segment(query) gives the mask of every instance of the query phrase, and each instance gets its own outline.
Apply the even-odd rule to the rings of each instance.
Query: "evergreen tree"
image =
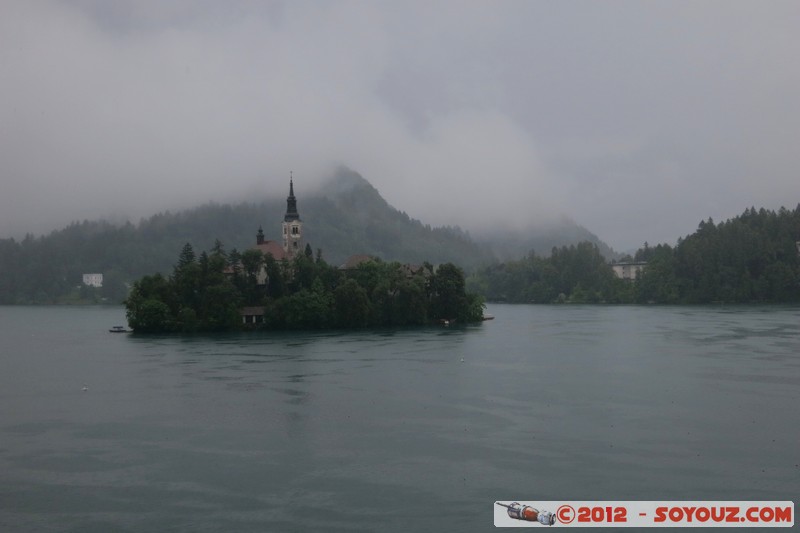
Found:
[[[429,263],[422,270],[378,261],[363,262],[356,270],[345,273],[321,260],[303,254],[292,261],[277,261],[269,254],[265,259],[259,250],[249,250],[240,254],[234,249],[226,260],[219,242],[211,256],[204,251],[197,260],[191,245],[185,245],[169,279],[158,274],[146,276],[135,282],[125,303],[129,324],[136,332],[164,332],[225,331],[241,327],[241,306],[263,306],[265,313],[264,327],[317,329],[331,327],[355,328],[370,326],[424,325],[430,318],[445,318],[472,321],[481,320],[483,308],[482,298],[466,293],[463,272],[453,264],[445,264],[434,272]]]

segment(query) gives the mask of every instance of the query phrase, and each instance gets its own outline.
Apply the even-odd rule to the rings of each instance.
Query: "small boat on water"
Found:
[[[129,331],[122,326],[113,326],[109,331],[109,332],[114,333],[125,333]]]
[[[489,314],[484,314],[482,318],[483,321],[493,320],[495,318],[493,315]]]

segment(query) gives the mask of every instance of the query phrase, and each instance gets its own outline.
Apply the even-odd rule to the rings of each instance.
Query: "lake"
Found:
[[[800,307],[689,307],[489,305],[495,320],[472,326],[357,332],[260,333],[183,337],[151,337],[108,333],[109,327],[126,322],[121,307],[0,307],[0,531],[486,531],[493,528],[493,503],[499,500],[790,500],[800,494]]]

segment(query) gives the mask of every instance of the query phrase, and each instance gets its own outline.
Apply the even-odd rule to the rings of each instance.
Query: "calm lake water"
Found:
[[[470,327],[368,332],[239,334],[213,337],[148,337],[107,333],[108,327],[124,323],[124,309],[113,307],[0,307],[0,531],[486,531],[493,528],[493,503],[497,500],[795,500],[800,491],[800,308],[731,307],[488,306],[496,320]]]

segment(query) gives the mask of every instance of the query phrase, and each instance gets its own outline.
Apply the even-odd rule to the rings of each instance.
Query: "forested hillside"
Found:
[[[537,255],[543,257],[548,256],[554,248],[559,248],[563,246],[576,245],[582,242],[588,242],[596,245],[602,256],[608,261],[618,259],[620,255],[593,233],[567,217],[562,218],[540,225],[534,225],[524,230],[505,229],[501,234],[485,238],[480,236],[475,237],[478,242],[485,242],[492,252],[500,261],[515,260],[533,252]]]
[[[40,237],[29,235],[20,241],[9,239],[0,239],[0,304],[104,301],[121,302],[127,294],[127,284],[144,275],[171,272],[175,252],[188,242],[197,249],[210,249],[217,240],[224,242],[229,249],[244,250],[254,245],[258,228],[262,226],[267,239],[278,240],[286,204],[285,196],[233,205],[210,204],[177,213],[165,212],[140,221],[119,226],[101,221],[82,221]],[[435,264],[452,262],[470,270],[493,261],[491,253],[471,240],[468,235],[456,228],[432,228],[389,206],[373,187],[356,173],[342,169],[321,192],[305,193],[297,186],[298,207],[304,226],[305,241],[329,263],[337,266],[352,254],[371,254],[384,260],[411,263],[427,260]],[[100,290],[82,286],[82,274],[94,272],[104,274],[104,285]]]
[[[331,264],[341,264],[348,257],[356,253],[372,255],[387,261],[399,261],[405,263],[420,263],[428,261],[434,264],[452,262],[469,271],[494,261],[494,257],[488,249],[473,241],[468,234],[456,227],[432,227],[412,218],[388,204],[371,184],[357,173],[341,168],[337,175],[318,193],[303,201],[300,211],[304,224],[306,239],[314,249],[321,248],[325,259]]]
[[[748,208],[742,215],[715,225],[712,219],[700,222],[697,232],[678,242],[675,249],[665,245],[639,250],[637,258],[648,261],[648,266],[638,285],[638,300],[668,303],[743,302],[800,302],[800,208],[800,204],[792,211],[782,208],[778,212],[762,209]]]
[[[0,239],[0,304],[75,302],[122,302],[132,281],[155,272],[167,273],[171,270],[175,252],[188,242],[196,249],[211,249],[218,239],[230,250],[246,250],[254,244],[257,230],[262,226],[266,239],[278,240],[287,202],[281,191],[273,191],[277,197],[233,205],[212,203],[180,212],[164,212],[134,223],[117,225],[102,221],[81,221],[44,236],[27,235],[23,240]],[[390,206],[369,182],[355,172],[342,167],[321,190],[305,191],[297,184],[298,209],[304,224],[304,240],[330,264],[339,265],[352,254],[368,254],[384,260],[405,263],[454,263],[468,272],[496,263],[497,257],[514,258],[525,256],[532,250],[548,252],[550,246],[576,244],[583,240],[593,241],[608,260],[614,252],[587,230],[568,220],[518,233],[512,239],[507,232],[477,240],[457,227],[431,227]],[[103,273],[104,287],[96,289],[82,285],[83,273]]]
[[[553,249],[549,257],[540,257],[532,254],[525,258],[484,268],[469,280],[469,287],[492,301],[551,303],[556,302],[663,303],[668,304],[786,302],[800,302],[800,204],[793,212],[782,207],[778,212],[761,209],[749,208],[740,216],[719,224],[710,219],[701,222],[696,232],[679,241],[675,247],[663,244],[652,247],[646,245],[630,259],[648,262],[644,271],[635,282],[619,280],[613,274],[612,267],[603,260],[598,248],[590,243]]]

